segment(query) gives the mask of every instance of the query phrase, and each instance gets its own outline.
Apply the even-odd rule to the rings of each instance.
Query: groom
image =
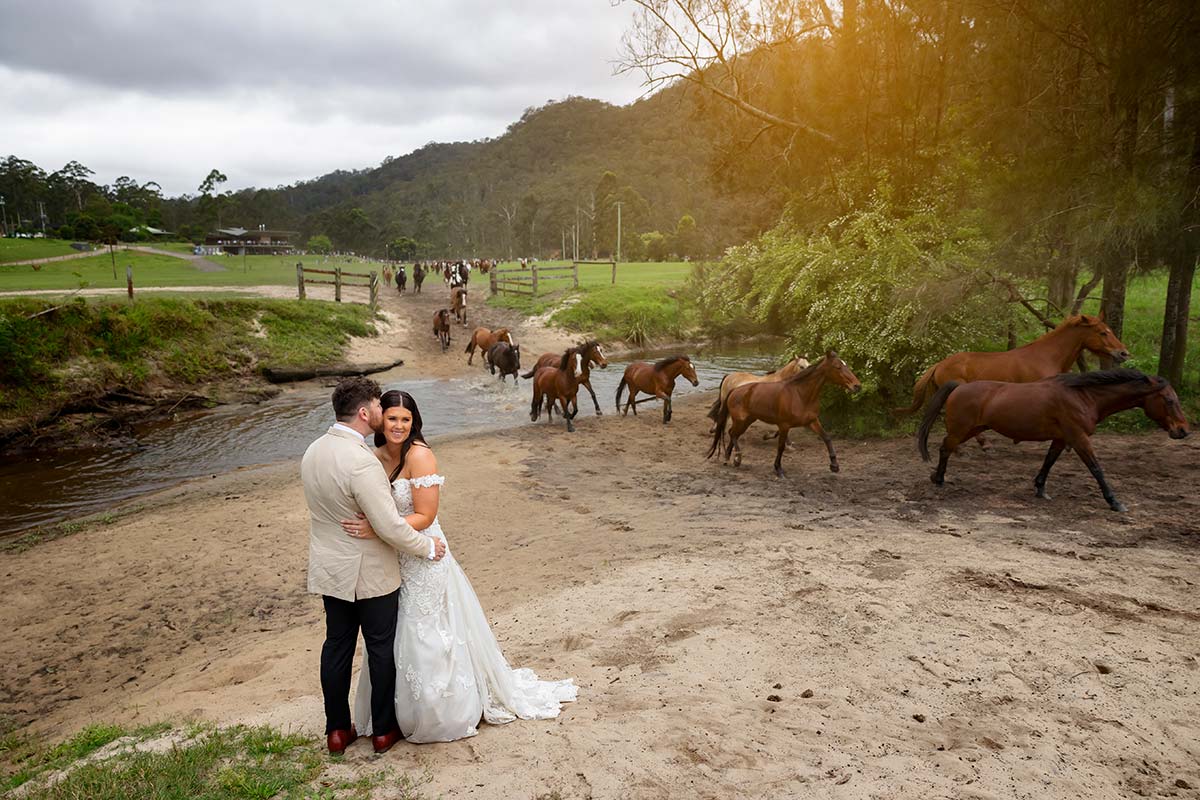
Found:
[[[379,384],[362,376],[341,380],[333,391],[332,403],[337,422],[307,448],[301,463],[301,474],[311,521],[308,578],[308,591],[323,596],[326,619],[326,638],[321,652],[320,675],[326,715],[327,746],[331,754],[339,754],[358,737],[350,719],[349,696],[353,656],[360,628],[364,638],[371,681],[372,743],[376,753],[385,752],[402,737],[395,715],[394,698],[396,674],[394,648],[401,574],[396,551],[437,561],[446,553],[443,541],[416,532],[398,513],[384,469],[366,442],[366,437],[383,426]],[[378,538],[364,538],[345,533],[339,521],[352,518],[360,511],[365,514]]]

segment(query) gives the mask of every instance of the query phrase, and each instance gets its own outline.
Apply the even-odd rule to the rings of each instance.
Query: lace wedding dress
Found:
[[[395,703],[398,723],[407,740],[414,742],[445,742],[475,735],[481,716],[487,723],[500,724],[519,719],[547,719],[557,717],[562,703],[575,700],[578,692],[571,679],[542,682],[531,669],[512,669],[506,661],[470,583],[447,545],[445,557],[437,562],[400,554],[402,581],[395,646],[397,674]],[[412,479],[399,478],[392,484],[394,497],[401,515],[413,514],[412,488],[445,484],[443,475],[430,475]],[[369,671],[361,668],[354,707],[359,732],[371,731]],[[423,533],[446,540],[437,518]]]

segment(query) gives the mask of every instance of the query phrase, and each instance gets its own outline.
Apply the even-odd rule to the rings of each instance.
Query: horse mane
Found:
[[[599,346],[600,342],[596,339],[584,340],[577,346],[581,354],[585,353],[593,347]]]
[[[573,347],[566,350],[561,357],[558,369],[564,371],[568,370],[569,362],[572,355],[578,350]]]
[[[1127,368],[1118,368],[1107,370],[1093,371],[1085,373],[1065,373],[1055,376],[1055,380],[1061,384],[1072,388],[1084,388],[1136,382],[1152,383],[1151,377],[1138,370]]]
[[[691,361],[686,355],[676,355],[664,358],[658,361],[653,366],[654,371],[661,371],[677,362],[686,360]]]
[[[806,381],[809,378],[823,365],[825,358],[823,357],[802,370],[798,373],[787,380],[788,383],[793,383]]]

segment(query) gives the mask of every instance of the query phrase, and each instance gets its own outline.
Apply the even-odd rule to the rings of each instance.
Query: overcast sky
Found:
[[[224,188],[273,187],[319,176],[333,170],[376,166],[387,156],[401,156],[431,141],[465,141],[498,135],[528,107],[577,94],[624,105],[642,93],[637,76],[613,76],[613,63],[631,9],[602,0],[518,0],[511,4],[480,0],[357,0],[351,3],[265,0],[141,0],[0,0],[0,158],[13,153],[52,172],[73,158],[94,170],[96,183],[110,183],[120,175],[159,182],[167,195],[193,193],[212,167],[230,178]]]

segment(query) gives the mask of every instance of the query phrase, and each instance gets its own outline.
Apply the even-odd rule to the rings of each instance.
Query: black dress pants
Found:
[[[351,602],[323,595],[326,618],[326,638],[321,652],[320,675],[327,723],[326,732],[349,729],[351,725],[349,698],[352,676],[352,663],[359,630],[363,633],[372,688],[371,704],[373,731],[358,731],[364,735],[383,735],[397,728],[394,701],[396,674],[394,643],[397,623],[399,589],[386,595]]]

